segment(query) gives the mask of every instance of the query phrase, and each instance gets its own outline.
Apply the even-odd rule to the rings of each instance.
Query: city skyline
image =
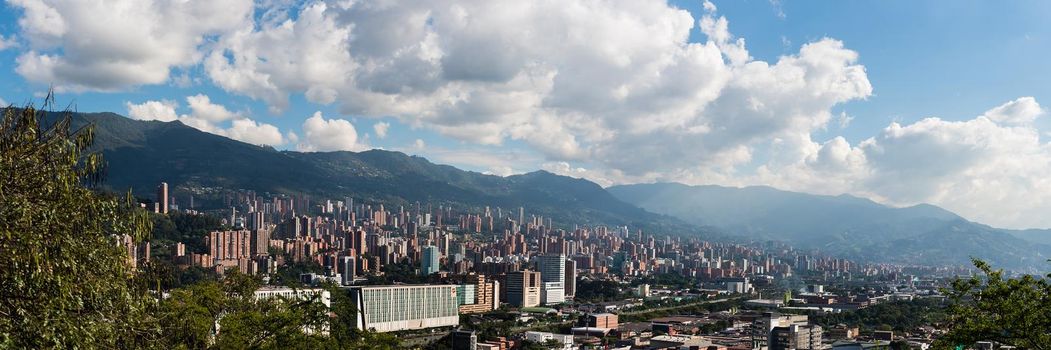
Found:
[[[1044,349],[1051,343],[1051,148],[1051,59],[1051,1],[1039,1],[564,0],[6,0],[0,7],[0,273],[0,348],[559,350],[991,350]]]
[[[9,103],[28,102],[51,87],[81,111],[111,111],[139,119],[178,120],[197,128],[247,142],[304,151],[396,149],[469,169],[503,175],[540,169],[591,180],[603,185],[661,181],[738,186],[761,185],[817,194],[851,193],[896,206],[926,203],[942,206],[972,220],[1006,228],[1051,228],[1051,182],[1051,149],[1047,141],[1046,85],[1039,79],[1051,70],[1040,57],[1051,30],[1039,14],[1048,12],[1047,2],[960,5],[947,2],[870,4],[846,3],[652,1],[595,3],[555,2],[513,6],[495,3],[428,4],[434,8],[306,3],[278,5],[236,1],[166,7],[163,3],[136,4],[99,12],[84,3],[55,1],[12,1],[0,11],[2,40],[0,98]],[[550,37],[562,38],[558,48],[534,44]],[[398,35],[383,26],[402,25]]]

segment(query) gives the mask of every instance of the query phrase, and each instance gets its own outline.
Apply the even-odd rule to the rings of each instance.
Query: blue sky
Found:
[[[1046,110],[1038,104],[1049,97],[1051,33],[1051,3],[1044,1],[714,1],[647,1],[499,3],[473,2],[428,3],[432,8],[357,5],[349,8],[316,2],[254,4],[247,0],[228,0],[171,6],[164,1],[122,2],[93,5],[66,0],[12,0],[0,9],[0,31],[5,43],[0,54],[0,99],[17,105],[36,98],[52,84],[59,90],[58,102],[74,104],[79,111],[111,111],[141,119],[182,120],[210,132],[289,150],[320,151],[380,148],[404,151],[471,170],[504,175],[541,169],[609,184],[661,181],[738,186],[763,185],[822,194],[852,193],[896,206],[931,201],[974,219],[1010,227],[1049,227],[1051,219],[1034,219],[1032,214],[1051,208],[1051,161]],[[68,68],[113,69],[113,77],[85,77]],[[952,160],[935,168],[921,166],[932,158]],[[389,123],[387,135],[377,135],[377,123]]]

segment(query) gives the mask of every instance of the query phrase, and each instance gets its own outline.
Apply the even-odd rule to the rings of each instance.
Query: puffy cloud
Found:
[[[222,37],[204,64],[209,77],[223,89],[266,101],[274,111],[286,109],[289,94],[302,94],[315,103],[336,103],[344,113],[369,117],[393,116],[409,126],[430,128],[450,137],[493,146],[508,140],[520,140],[553,161],[590,160],[633,176],[643,176],[656,168],[671,173],[687,172],[698,166],[729,166],[750,162],[756,147],[769,147],[768,140],[782,139],[784,149],[805,145],[811,130],[822,128],[833,118],[829,109],[836,104],[869,96],[873,92],[857,54],[831,38],[804,45],[799,54],[786,56],[773,63],[752,60],[742,39],[731,35],[727,18],[717,16],[715,6],[707,3],[701,19],[659,0],[598,2],[549,0],[534,2],[436,1],[410,5],[396,2],[313,3],[303,7],[296,16],[280,16],[280,20],[263,20]],[[705,42],[689,42],[690,30],[699,26],[709,39]]]
[[[311,102],[332,103],[338,95],[337,89],[350,76],[349,71],[355,68],[356,62],[352,61],[346,44],[350,39],[350,28],[338,25],[332,10],[324,3],[318,2],[307,6],[299,13],[296,20],[268,21],[261,23],[247,23],[237,30],[220,38],[218,48],[211,52],[205,62],[206,71],[215,83],[225,89],[266,101],[276,113],[288,107],[288,93],[293,92],[303,92]]]
[[[177,120],[179,116],[176,112],[177,104],[175,101],[165,100],[159,101],[149,101],[139,104],[133,104],[129,102],[125,103],[129,115],[132,119],[141,120],[154,120],[166,122]]]
[[[985,112],[984,116],[996,122],[1002,123],[1019,124],[1024,124],[1033,122],[1036,118],[1046,113],[1033,97],[1022,97],[991,109]]]
[[[768,62],[754,60],[713,4],[705,2],[699,18],[662,0],[623,0],[603,2],[580,0],[505,1],[353,2],[311,2],[301,6],[287,6],[279,2],[259,4],[255,12],[245,1],[194,3],[147,1],[135,7],[120,1],[85,3],[68,0],[15,0],[23,12],[19,25],[31,48],[19,58],[19,71],[32,81],[54,81],[64,87],[107,90],[142,84],[189,83],[188,70],[199,62],[210,81],[224,90],[264,101],[274,113],[286,110],[292,93],[318,104],[337,104],[341,113],[365,117],[393,117],[410,127],[431,129],[450,137],[486,145],[499,145],[510,139],[522,142],[554,162],[588,160],[631,177],[653,177],[652,173],[687,174],[702,168],[743,166],[772,149],[796,160],[811,146],[810,131],[825,128],[832,118],[829,108],[840,103],[869,96],[872,90],[857,54],[835,39],[823,39],[804,45],[799,53]],[[199,95],[188,101],[193,113],[185,122],[203,129],[221,122],[243,118]],[[690,43],[690,32],[699,27],[708,40]],[[384,138],[387,123],[374,124],[375,137]],[[172,67],[182,72],[172,79]]]
[[[253,5],[250,0],[189,1],[139,0],[79,1],[75,0],[14,0],[7,2],[23,11],[18,23],[31,48],[16,59],[16,71],[30,81],[54,85],[57,90],[96,90],[111,91],[138,85],[163,83],[168,80],[171,68],[190,66],[199,62],[211,36],[221,35],[251,19]]]
[[[306,119],[302,125],[302,129],[303,135],[300,142],[296,147],[301,151],[313,152],[320,151],[359,151],[368,147],[358,142],[357,132],[353,124],[346,120],[342,119],[325,119],[321,112],[317,111],[310,118]]]
[[[212,122],[220,122],[233,119],[243,118],[239,113],[231,112],[224,106],[212,103],[209,97],[202,94],[192,96],[188,96],[186,100],[193,116]]]
[[[939,118],[927,118],[908,124],[892,123],[877,134],[852,146],[841,137],[805,148],[809,153],[798,162],[778,165],[765,163],[756,174],[736,177],[737,184],[767,184],[786,189],[825,194],[853,193],[893,205],[908,205],[930,203],[944,207],[972,220],[996,226],[1014,228],[1051,227],[1051,218],[1043,214],[1051,210],[1051,144],[1041,140],[1041,132],[1030,121],[1041,112],[1034,98],[1021,98],[1002,105],[971,119],[952,121]]]
[[[264,123],[259,123],[245,117],[240,113],[230,111],[224,106],[212,103],[206,95],[200,94],[186,97],[191,114],[177,114],[178,102],[168,100],[152,101],[135,104],[129,102],[125,103],[130,118],[138,120],[154,120],[168,122],[177,120],[187,125],[203,131],[227,137],[244,142],[259,145],[268,145],[275,146],[285,144],[285,140],[277,127]],[[226,128],[217,125],[229,121],[230,126]]]
[[[373,129],[377,137],[381,139],[386,137],[390,126],[390,124],[386,122],[378,122],[373,125]]]
[[[226,130],[226,136],[243,142],[260,145],[280,145],[285,142],[279,129],[273,125],[262,123],[258,123],[249,119],[239,119],[231,122],[231,127]]]

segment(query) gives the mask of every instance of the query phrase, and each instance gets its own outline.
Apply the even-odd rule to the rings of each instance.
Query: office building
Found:
[[[801,350],[822,349],[822,328],[818,325],[809,325],[793,324],[789,326],[776,327],[771,331],[768,350]]]
[[[506,285],[508,303],[518,307],[531,307],[540,305],[540,298],[541,280],[539,272],[526,270],[522,271],[512,272],[507,274]]]
[[[263,228],[255,229],[251,231],[250,243],[251,245],[250,252],[252,256],[268,256],[269,252],[270,230]]]
[[[564,280],[565,300],[572,300],[575,296],[577,273],[576,268],[577,264],[576,261],[569,259],[565,260],[565,276]]]
[[[775,336],[774,330],[780,328],[788,328],[794,325],[806,325],[809,323],[807,315],[782,315],[776,312],[767,312],[753,320],[752,329],[752,342],[753,348],[760,348],[767,347]]]
[[[464,314],[488,312],[498,308],[499,304],[499,282],[495,281],[487,280],[484,275],[471,274],[467,278],[467,283],[458,287],[459,313]]]
[[[437,246],[426,246],[422,248],[421,269],[421,274],[426,275],[430,275],[438,272],[440,265],[440,252]]]
[[[456,285],[388,285],[386,286],[365,286],[351,288],[351,297],[357,311],[356,328],[362,330],[372,329],[378,332],[386,332],[432,328],[459,325]]]
[[[329,291],[320,288],[314,289],[310,288],[300,289],[295,289],[287,287],[273,287],[265,286],[255,291],[254,295],[257,300],[263,300],[275,298],[282,298],[288,300],[306,300],[312,298],[317,297],[319,302],[327,307],[331,307],[331,295]]]
[[[356,277],[357,267],[357,258],[353,256],[344,256],[340,258],[339,271],[341,275],[341,283],[344,285],[351,285]]]
[[[542,289],[542,304],[555,304],[565,302],[566,259],[564,255],[545,255],[538,257],[537,264],[538,269],[541,275]]]
[[[164,214],[168,213],[169,206],[168,183],[162,182],[157,188],[157,195],[156,193],[157,201],[156,212]]]
[[[559,282],[542,282],[541,289],[541,304],[548,305],[560,304],[565,302],[565,293],[564,286]]]

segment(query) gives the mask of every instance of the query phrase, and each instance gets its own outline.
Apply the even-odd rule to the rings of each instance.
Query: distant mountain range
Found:
[[[177,122],[137,121],[112,113],[74,113],[74,125],[95,124],[96,148],[108,162],[106,186],[118,191],[132,190],[139,196],[150,199],[158,182],[167,182],[174,188],[216,188],[253,190],[259,192],[312,195],[321,198],[353,197],[359,200],[410,205],[416,202],[474,208],[489,206],[514,211],[521,205],[530,215],[542,215],[564,228],[574,225],[624,225],[650,232],[699,234],[707,238],[725,238],[724,234],[746,241],[783,241],[801,248],[814,248],[830,254],[870,261],[930,264],[967,264],[970,256],[983,258],[1000,267],[1038,271],[1051,270],[1051,230],[1002,230],[966,220],[951,212],[929,204],[896,209],[854,196],[822,196],[783,191],[767,187],[732,188],[716,186],[689,186],[671,183],[627,185],[604,188],[592,182],[540,171],[505,177],[483,174],[432,163],[426,159],[397,152],[375,150],[360,152],[295,152],[257,146],[206,133]]]
[[[1019,269],[1051,270],[1051,264],[1045,261],[1051,254],[1048,231],[1042,230],[1019,231],[998,229],[968,221],[951,212],[935,206],[926,204],[903,208],[888,207],[866,199],[846,195],[825,196],[783,191],[763,186],[738,188],[715,186],[690,186],[674,183],[659,183],[615,186],[606,189],[616,197],[653,212],[674,216],[694,224],[714,226],[727,233],[748,239],[785,241],[801,248],[814,248],[831,254],[867,260],[903,263],[966,264],[971,256],[986,259],[996,266]]]
[[[107,163],[106,186],[117,191],[133,190],[136,195],[152,199],[157,183],[166,182],[172,187],[242,189],[273,193],[310,195],[320,199],[340,199],[348,197],[366,201],[381,201],[389,206],[399,204],[450,205],[480,209],[485,206],[500,207],[517,218],[518,207],[524,207],[528,215],[538,215],[553,219],[557,227],[569,227],[576,225],[624,225],[649,231],[679,231],[701,233],[702,229],[671,217],[651,213],[617,199],[595,183],[542,171],[503,177],[461,170],[451,166],[434,164],[423,158],[398,152],[375,150],[360,152],[293,152],[252,145],[201,131],[178,122],[138,121],[111,113],[75,113],[74,126],[94,123],[96,135],[94,148],[102,152]]]

